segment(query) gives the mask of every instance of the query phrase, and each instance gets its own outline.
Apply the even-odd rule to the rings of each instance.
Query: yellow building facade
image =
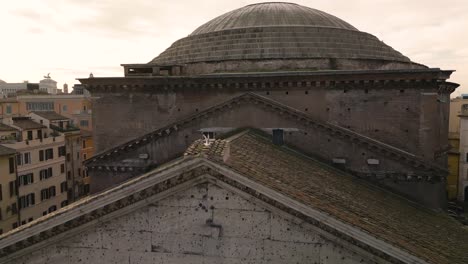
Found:
[[[8,231],[12,229],[15,223],[18,223],[19,219],[18,208],[17,203],[16,180],[17,175],[16,172],[16,151],[13,149],[5,147],[0,144],[0,234]],[[5,134],[5,131],[0,131],[0,135]]]

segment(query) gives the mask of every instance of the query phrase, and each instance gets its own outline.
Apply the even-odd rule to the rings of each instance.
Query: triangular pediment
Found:
[[[432,162],[405,151],[339,126],[317,120],[309,115],[287,106],[254,93],[247,93],[183,119],[99,154],[85,162],[89,170],[107,170],[117,173],[121,172],[138,175],[148,169],[159,165],[181,154],[189,146],[180,143],[185,141],[188,145],[200,136],[193,133],[207,127],[227,127],[232,129],[250,127],[260,129],[280,127],[291,127],[302,133],[314,135],[316,142],[333,141],[372,153],[385,159],[402,164],[420,172],[419,177],[423,176],[423,180],[432,181],[436,178],[444,177],[446,170]],[[341,156],[339,151],[335,154],[331,153],[326,156],[318,149],[304,149],[304,145],[298,144],[296,147],[319,158],[331,160],[330,155]],[[153,149],[155,158],[146,160],[138,159],[140,153],[147,153],[149,149]],[[398,177],[398,180],[406,180],[406,174],[396,174],[385,177]],[[336,148],[324,148],[332,151]],[[312,145],[320,146],[318,142]],[[166,146],[166,142],[172,142]]]
[[[299,258],[304,261],[328,254],[330,258],[338,257],[380,260],[417,260],[419,259],[337,219],[293,199],[282,193],[270,188],[208,158],[198,157],[187,157],[167,164],[151,172],[112,189],[74,204],[4,235],[0,240],[0,262],[13,263],[15,258],[25,255],[28,260],[36,250],[41,250],[46,256],[49,245],[54,255],[67,254],[74,257],[77,250],[81,252],[92,244],[98,243],[96,251],[92,250],[87,256],[94,256],[110,249],[125,250],[166,254],[188,241],[193,241],[193,251],[184,251],[184,258],[188,253],[200,257],[198,241],[204,237],[210,238],[203,243],[219,243],[220,238],[226,237],[228,241],[202,250],[225,257],[244,259],[247,249],[257,248],[264,250],[269,247],[270,258],[287,258],[291,254],[280,250],[285,248],[297,253]],[[233,243],[237,246],[225,252],[213,252],[216,248]],[[332,251],[336,247],[342,248],[339,255]],[[59,242],[75,236],[80,236],[68,242]],[[186,231],[193,237],[180,237]],[[163,244],[169,239],[173,239],[173,244]],[[142,244],[146,238],[151,240],[149,244]],[[63,251],[64,245],[70,245],[67,251]],[[104,230],[121,230],[118,232],[108,232]],[[154,236],[148,237],[148,232],[154,232]],[[319,253],[317,247],[324,249],[323,253]],[[97,236],[92,232],[105,232]],[[281,241],[289,237],[290,241]],[[98,237],[101,241],[93,241]],[[106,241],[101,240],[107,236]]]

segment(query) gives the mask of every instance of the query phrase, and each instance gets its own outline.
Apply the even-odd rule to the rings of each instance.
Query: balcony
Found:
[[[65,138],[63,135],[55,136],[52,133],[50,136],[42,138],[38,138],[30,140],[21,140],[23,141],[14,140],[7,142],[2,142],[3,145],[7,147],[14,149],[19,150],[26,148],[30,148],[39,147],[43,145],[58,144],[63,144],[65,140]]]
[[[58,132],[64,133],[71,132],[80,131],[80,129],[71,125],[67,125],[67,126],[63,128],[55,125],[50,124],[50,129],[51,129]]]

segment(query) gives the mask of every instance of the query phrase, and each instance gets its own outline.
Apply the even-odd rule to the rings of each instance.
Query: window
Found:
[[[83,188],[84,195],[85,194],[89,194],[90,190],[90,185],[89,184],[85,184]]]
[[[17,159],[17,165],[20,166],[23,164],[23,156],[20,152],[19,155],[18,153],[16,157]]]
[[[22,175],[18,177],[18,186],[27,185],[32,184],[34,181],[33,177],[33,173],[29,173],[29,174]]]
[[[60,167],[61,174],[63,174],[65,171],[65,164],[61,164]]]
[[[18,213],[17,203],[16,205],[16,203],[12,203],[11,206],[12,215],[14,215]]]
[[[24,157],[23,162],[24,160],[24,164],[31,164],[31,154],[30,152],[26,152],[25,154],[24,152]]]
[[[68,188],[67,186],[67,182],[66,181],[61,183],[61,188],[60,186],[61,190],[61,193],[66,192]]]
[[[68,205],[68,202],[69,201],[65,200],[61,202],[61,208],[62,208]]]
[[[33,131],[27,131],[27,139],[29,140],[33,140]]]
[[[69,162],[70,160],[70,153],[67,153],[66,156],[66,161]]]
[[[18,227],[18,223],[13,223],[12,226],[13,230],[14,229]]]
[[[53,149],[51,148],[47,149],[45,151],[45,160],[53,159]]]
[[[87,154],[85,152],[83,155],[83,160],[86,160],[87,158]]]
[[[27,110],[30,111],[54,111],[54,103],[52,102],[27,102],[26,105]]]
[[[33,220],[32,216],[31,218],[28,219],[28,222],[32,222]]]
[[[3,200],[3,193],[2,186],[0,183],[0,201]]]
[[[80,127],[88,127],[89,125],[89,121],[87,120],[80,120]]]
[[[12,109],[11,105],[8,104],[6,107],[6,112],[7,114],[11,114],[12,113]]]
[[[49,178],[53,176],[53,171],[51,166],[50,168],[44,169],[40,171],[40,180],[44,180]]]
[[[67,105],[63,105],[62,108],[63,112],[67,112],[68,108]]]
[[[39,150],[39,161],[44,161],[44,150]]]
[[[78,176],[81,176],[81,168],[78,168]]]
[[[82,148],[86,148],[86,140],[83,140],[82,143]]]
[[[57,210],[57,208],[54,204],[54,206],[49,207],[48,212],[49,213],[51,213]]]
[[[56,194],[55,186],[50,186],[52,187],[46,188],[41,190],[41,201],[49,199],[55,196]]]
[[[10,181],[9,184],[10,197],[12,197],[17,194],[17,187],[16,180],[12,181]]]
[[[58,147],[58,155],[59,157],[67,155],[66,154],[66,150],[65,146],[60,146],[62,147]]]
[[[9,160],[9,173],[11,174],[15,172],[15,164],[14,157],[10,157]]]
[[[35,204],[35,195],[34,193],[30,193],[30,194],[23,196],[19,197],[19,209],[26,208],[31,206]]]

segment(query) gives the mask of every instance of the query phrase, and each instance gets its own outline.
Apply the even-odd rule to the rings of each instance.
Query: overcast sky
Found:
[[[113,76],[123,76],[122,63],[146,63],[166,49],[174,41],[188,35],[200,25],[217,16],[248,4],[267,1],[236,0],[195,0],[40,0],[12,1],[0,0],[0,78],[8,82],[19,82],[26,80],[37,82],[50,71],[52,78],[59,82],[60,88],[65,82],[72,86],[76,78],[87,77],[91,71],[96,77]],[[324,11],[345,20],[360,30],[373,34],[414,61],[428,66],[457,71],[452,76],[451,81],[462,84],[455,94],[468,93],[468,0],[302,0],[297,0],[296,3]]]

